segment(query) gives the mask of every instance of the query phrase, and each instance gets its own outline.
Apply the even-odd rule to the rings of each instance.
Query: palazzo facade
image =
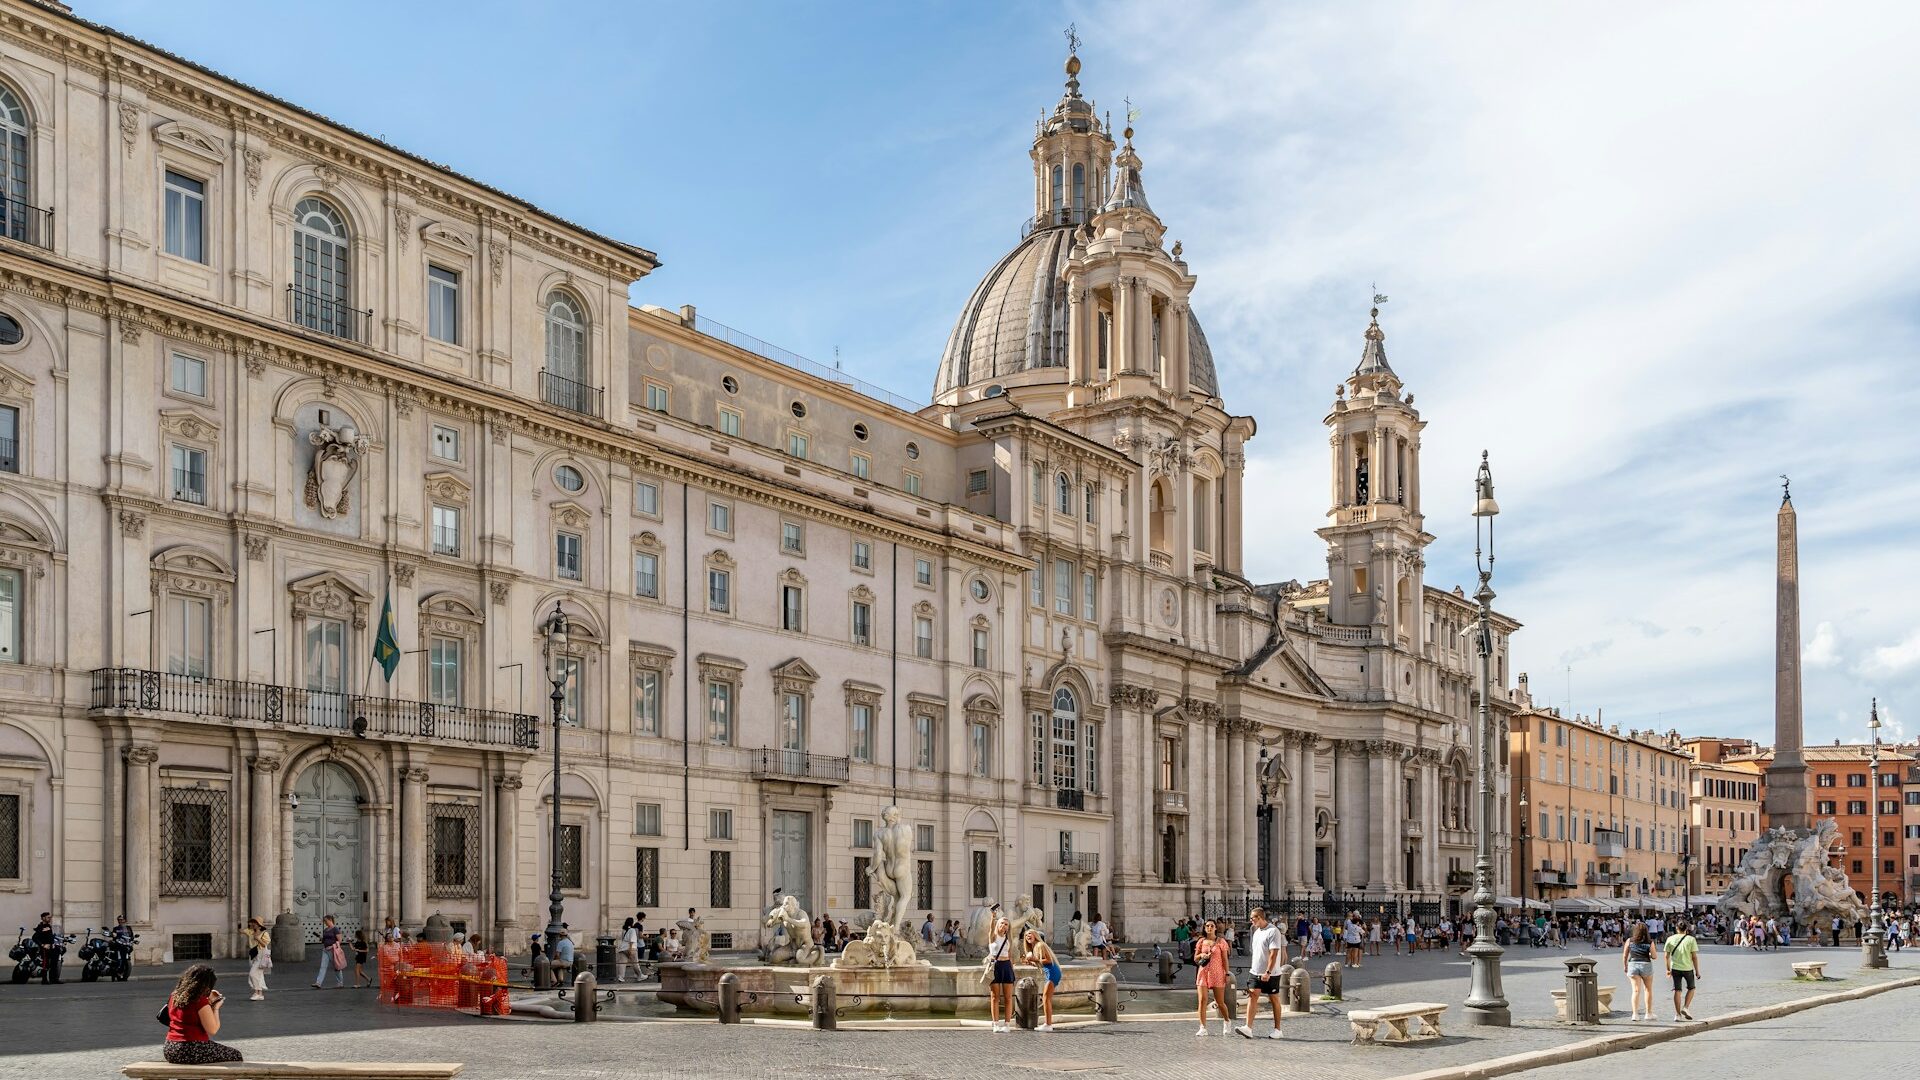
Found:
[[[502,942],[539,927],[556,863],[576,933],[697,907],[721,944],[747,945],[776,893],[839,915],[866,907],[875,822],[890,803],[915,830],[916,907],[945,916],[986,900],[1031,896],[1055,925],[1088,908],[1142,937],[1217,897],[1436,899],[1463,892],[1472,861],[1470,601],[1425,583],[1419,416],[1389,363],[1377,318],[1326,419],[1331,467],[1324,579],[1259,585],[1243,575],[1244,448],[1256,424],[1228,410],[1190,296],[1197,281],[1148,201],[1130,131],[1119,144],[1078,90],[1078,64],[1033,142],[1034,211],[1019,242],[969,297],[939,364],[932,404],[917,408],[798,364],[695,313],[627,303],[655,257],[46,3],[0,0],[0,863],[0,921],[51,910],[70,931],[128,916],[148,956],[230,955],[247,915],[416,927],[435,912]],[[1493,639],[1504,853],[1507,639],[1519,624],[1498,616]],[[562,678],[558,801],[551,766],[550,676]],[[549,656],[541,624],[557,606],[572,627],[566,648]],[[373,655],[385,627],[398,651],[390,678]]]

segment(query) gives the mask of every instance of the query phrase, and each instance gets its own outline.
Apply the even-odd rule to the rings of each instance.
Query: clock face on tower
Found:
[[[1159,611],[1161,620],[1168,626],[1175,625],[1178,613],[1178,600],[1173,588],[1166,588],[1162,590],[1159,602]]]

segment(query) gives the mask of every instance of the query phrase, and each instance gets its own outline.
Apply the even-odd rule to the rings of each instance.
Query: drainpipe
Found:
[[[683,850],[691,850],[690,775],[691,703],[695,687],[691,679],[690,616],[692,602],[690,552],[689,484],[682,481],[682,559],[683,575],[681,664],[682,668],[683,708],[682,750],[683,764]]]

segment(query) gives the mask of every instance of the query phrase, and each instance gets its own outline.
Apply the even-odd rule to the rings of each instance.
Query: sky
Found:
[[[697,305],[703,315],[922,401],[958,308],[1029,215],[1032,123],[1059,98],[1066,25],[1081,38],[1083,92],[1118,117],[1132,100],[1150,199],[1200,279],[1192,299],[1215,353],[1229,410],[1258,420],[1248,462],[1247,571],[1259,581],[1324,577],[1325,412],[1359,355],[1369,298],[1381,291],[1388,355],[1422,410],[1430,585],[1472,584],[1472,473],[1485,448],[1498,486],[1496,605],[1525,624],[1512,649],[1537,701],[1622,726],[1772,740],[1774,518],[1786,472],[1799,514],[1806,739],[1862,741],[1874,696],[1890,740],[1920,737],[1920,366],[1919,96],[1920,4],[1605,4],[967,3],[330,3],[322,20],[311,7],[204,0],[73,0],[75,10],[660,255],[664,266],[633,289],[635,303]]]

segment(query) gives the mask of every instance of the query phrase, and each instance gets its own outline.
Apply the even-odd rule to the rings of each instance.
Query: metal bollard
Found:
[[[536,989],[548,989],[552,987],[547,961],[544,956],[536,956],[530,961],[530,966],[533,983]]]
[[[585,971],[574,978],[574,1022],[593,1022],[597,1020],[597,981],[591,971]]]
[[[1571,1023],[1594,1024],[1599,1022],[1598,977],[1595,969],[1598,962],[1593,958],[1584,956],[1569,958],[1564,961],[1567,969],[1565,989],[1565,1019]]]
[[[836,1012],[837,1006],[837,993],[836,986],[830,975],[815,976],[811,983],[812,999],[812,1024],[815,1029],[824,1030],[835,1030],[837,1026]]]
[[[1166,985],[1173,983],[1175,959],[1171,953],[1163,951],[1158,954],[1156,978],[1159,983]]]
[[[739,977],[731,971],[721,975],[718,981],[718,1021],[722,1024],[740,1024],[740,994]]]
[[[1117,1022],[1119,1018],[1118,984],[1114,975],[1109,971],[1101,974],[1096,981],[1096,1000],[1099,1019],[1106,1022]]]
[[[1287,1011],[1303,1014],[1311,1013],[1310,975],[1304,967],[1295,969],[1290,975],[1287,990]]]
[[[1017,981],[1013,997],[1015,1023],[1024,1030],[1033,1030],[1038,1026],[1040,1019],[1040,993],[1037,979],[1031,976],[1026,976]]]
[[[1325,995],[1331,999],[1340,1001],[1343,997],[1343,981],[1344,967],[1339,961],[1331,961],[1324,968],[1324,979]]]

